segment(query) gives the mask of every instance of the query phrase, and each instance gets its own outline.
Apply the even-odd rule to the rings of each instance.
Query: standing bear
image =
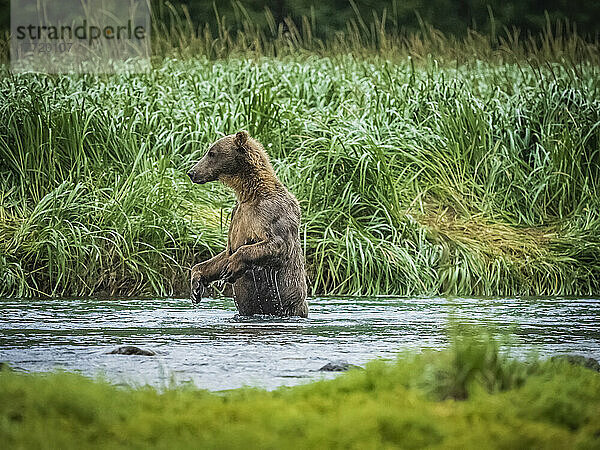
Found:
[[[218,180],[226,184],[235,191],[237,203],[233,210],[228,236],[227,248],[218,255],[193,267],[191,273],[192,301],[200,301],[208,284],[217,280],[224,280],[232,284],[234,300],[240,315],[253,315],[258,314],[308,317],[306,276],[299,234],[301,211],[297,200],[278,179],[263,147],[245,131],[240,131],[236,134],[225,136],[214,143],[203,157],[187,174],[193,182],[200,184]]]

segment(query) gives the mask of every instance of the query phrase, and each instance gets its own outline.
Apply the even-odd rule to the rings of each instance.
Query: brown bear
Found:
[[[301,211],[297,200],[278,179],[262,145],[243,130],[236,134],[226,136],[216,141],[202,158],[187,174],[193,182],[200,184],[218,180],[226,184],[235,191],[237,203],[233,210],[229,229],[227,248],[215,257],[194,266],[191,271],[192,299],[195,303],[200,301],[208,285],[217,280],[224,280],[232,284],[233,297],[240,315],[267,315],[308,317],[306,276],[299,234]]]

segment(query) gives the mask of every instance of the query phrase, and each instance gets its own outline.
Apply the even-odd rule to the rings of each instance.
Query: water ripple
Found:
[[[486,326],[499,334],[509,334],[514,342],[513,354],[524,355],[533,350],[544,356],[561,353],[576,353],[600,359],[600,299],[544,298],[485,299],[471,298],[419,298],[369,297],[365,298],[312,298],[310,319],[260,317],[246,318],[236,316],[234,303],[227,299],[209,300],[194,308],[187,299],[128,299],[0,300],[0,360],[26,371],[45,371],[60,368],[94,376],[101,375],[112,382],[136,385],[149,384],[161,387],[174,383],[191,382],[202,388],[217,390],[249,385],[273,388],[283,385],[292,385],[334,375],[314,371],[329,361],[343,360],[360,365],[374,358],[393,358],[397,352],[405,349],[442,348],[448,344],[446,330],[450,321]],[[106,355],[108,351],[120,345],[135,345],[157,352],[157,357]]]

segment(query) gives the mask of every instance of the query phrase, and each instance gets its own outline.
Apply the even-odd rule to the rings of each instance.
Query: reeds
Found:
[[[154,39],[157,54],[154,69],[147,74],[102,76],[11,75],[5,66],[0,74],[0,296],[65,295],[187,295],[189,267],[223,248],[232,196],[221,185],[191,186],[184,173],[216,137],[245,128],[265,145],[281,178],[299,199],[304,213],[301,235],[307,258],[313,294],[591,295],[600,293],[600,110],[598,46],[571,34],[548,34],[523,41],[514,36],[493,40],[472,33],[462,42],[427,29],[409,39],[384,28],[349,25],[355,31],[323,43],[292,26],[273,28],[268,37],[248,24],[244,32],[231,37],[222,23],[218,36],[197,33],[190,21],[176,19]]]
[[[598,63],[600,55],[597,39],[579,35],[575,24],[561,21],[552,24],[548,16],[544,30],[540,34],[525,33],[518,29],[504,27],[498,30],[492,14],[490,17],[491,31],[488,35],[469,29],[464,37],[448,36],[419,19],[420,27],[419,31],[410,31],[405,28],[401,18],[396,15],[395,1],[379,15],[375,13],[370,17],[363,17],[353,3],[355,14],[348,22],[345,29],[332,32],[323,31],[314,17],[304,16],[296,20],[289,17],[277,24],[270,9],[265,9],[263,20],[253,20],[240,2],[233,2],[233,17],[222,15],[216,7],[210,24],[193,20],[185,6],[176,7],[168,2],[158,2],[153,10],[153,51],[159,57],[176,55],[183,57],[205,56],[209,59],[220,59],[233,56],[244,57],[315,55],[324,56],[349,54],[371,57],[377,55],[393,60],[410,56],[418,60],[426,59],[433,54],[437,60],[466,62],[475,59],[513,62],[525,58],[534,58],[541,62],[565,60],[574,63],[585,61]]]

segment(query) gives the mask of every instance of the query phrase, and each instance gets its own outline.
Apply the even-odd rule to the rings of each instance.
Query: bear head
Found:
[[[242,130],[233,135],[229,135],[221,138],[212,144],[204,156],[191,169],[187,174],[194,183],[202,184],[213,181],[222,180],[227,177],[235,177],[247,171],[252,164],[252,159],[256,158],[254,149],[257,143],[249,136],[248,132]]]

